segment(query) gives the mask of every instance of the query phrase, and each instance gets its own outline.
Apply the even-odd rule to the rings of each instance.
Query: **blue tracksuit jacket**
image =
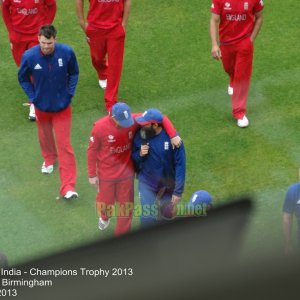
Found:
[[[161,187],[166,187],[179,197],[183,193],[185,180],[186,164],[185,150],[183,144],[178,148],[172,149],[171,140],[163,128],[159,135],[157,135],[147,140],[149,144],[149,154],[143,157],[139,155],[142,139],[140,136],[140,131],[137,132],[134,139],[133,146],[132,157],[135,163],[138,173],[138,179],[151,187],[154,191],[158,191]]]
[[[54,52],[49,55],[43,55],[39,45],[35,46],[28,50],[23,55],[21,65],[18,74],[18,78],[21,86],[27,95],[29,99],[40,111],[47,112],[56,112],[65,109],[71,102],[73,96],[74,96],[79,74],[79,70],[77,60],[74,52],[69,46],[62,44],[56,42]]]

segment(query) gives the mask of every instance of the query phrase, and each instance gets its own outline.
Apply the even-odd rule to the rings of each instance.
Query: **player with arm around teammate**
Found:
[[[105,116],[94,123],[90,138],[87,154],[89,183],[97,188],[96,205],[99,218],[98,226],[100,230],[106,229],[110,222],[111,217],[116,216],[116,226],[114,232],[116,236],[129,232],[131,228],[131,224],[134,200],[134,166],[131,158],[133,137],[140,126],[133,119],[141,114],[132,114],[130,108],[126,103],[118,102],[113,106],[111,115]],[[164,116],[163,124],[169,135],[178,147],[182,140],[176,135],[176,131],[168,119]],[[116,210],[114,216],[112,213],[115,206],[120,210]]]

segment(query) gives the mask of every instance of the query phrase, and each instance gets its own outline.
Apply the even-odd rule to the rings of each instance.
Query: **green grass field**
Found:
[[[296,1],[265,1],[264,24],[255,45],[254,69],[248,103],[249,129],[239,129],[232,118],[230,101],[227,95],[227,78],[220,63],[211,59],[208,27],[210,15],[210,1],[198,0],[182,1],[132,0],[133,4],[128,26],[123,73],[118,97],[124,100],[136,111],[142,111],[150,107],[157,107],[173,121],[185,143],[187,155],[187,174],[184,200],[188,200],[195,190],[205,189],[213,195],[215,204],[222,204],[241,195],[251,195],[255,200],[255,207],[244,240],[243,257],[253,257],[261,253],[275,255],[282,252],[281,209],[287,187],[298,179],[298,169],[300,165],[299,144],[300,44],[299,40],[300,30],[298,14],[300,3]],[[103,104],[103,92],[99,89],[96,74],[91,65],[88,46],[76,18],[74,1],[57,0],[58,8],[55,24],[58,30],[58,41],[71,45],[75,51],[79,62],[80,78],[73,104],[72,142],[78,163],[78,176],[77,189],[81,199],[70,202],[57,198],[59,189],[58,171],[46,177],[39,172],[43,161],[37,140],[36,125],[27,120],[28,111],[22,105],[26,98],[17,81],[17,69],[11,56],[5,25],[0,22],[0,102],[1,106],[0,129],[0,251],[6,254],[11,263],[74,247],[82,243],[107,238],[113,235],[113,223],[105,232],[98,232],[95,208],[95,190],[89,186],[87,179],[86,152],[90,132],[93,122],[104,115]],[[135,229],[140,222],[137,218],[132,222]]]

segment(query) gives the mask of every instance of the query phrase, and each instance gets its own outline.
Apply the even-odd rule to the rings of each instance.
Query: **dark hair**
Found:
[[[39,36],[43,36],[48,39],[53,38],[51,37],[56,38],[57,31],[55,27],[53,25],[49,24],[45,25],[44,25],[40,27],[39,32]]]

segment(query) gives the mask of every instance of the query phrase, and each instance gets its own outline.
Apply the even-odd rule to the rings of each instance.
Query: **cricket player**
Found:
[[[106,116],[98,120],[94,125],[92,130],[87,154],[89,183],[98,189],[96,200],[96,204],[99,217],[99,221],[98,226],[101,231],[108,227],[112,214],[111,208],[116,204],[119,209],[116,212],[117,220],[115,230],[115,236],[127,233],[131,227],[132,214],[134,201],[134,166],[131,158],[132,144],[134,136],[139,127],[133,118],[142,114],[131,114],[131,110],[127,104],[122,102],[117,102],[112,108],[112,112],[110,116]],[[181,139],[176,134],[176,130],[165,115],[162,123],[175,145],[180,147]]]
[[[70,143],[71,117],[71,102],[74,95],[78,80],[79,72],[77,61],[74,51],[68,46],[64,44],[56,43],[56,29],[51,25],[45,25],[40,28],[38,39],[40,44],[24,52],[18,74],[18,78],[21,86],[36,109],[38,136],[42,154],[44,161],[41,168],[42,174],[51,174],[53,171],[53,165],[58,159],[60,179],[61,181],[60,193],[65,199],[77,198],[78,194],[75,191],[76,175],[76,163],[73,149]]]
[[[172,148],[170,139],[162,125],[163,115],[159,110],[152,108],[144,112],[142,116],[135,118],[136,122],[143,127],[139,131],[135,136],[133,144],[132,157],[135,163],[138,174],[139,187],[138,187],[142,210],[140,221],[142,227],[144,227],[155,224],[159,215],[160,207],[171,201],[174,208],[181,199],[184,188],[186,167],[185,149],[183,144],[178,148]]]
[[[231,97],[232,103],[232,113],[237,122],[238,127],[246,127],[250,124],[246,114],[246,106],[252,70],[253,55],[254,49],[254,42],[261,28],[263,21],[263,15],[262,13],[264,6],[263,0],[212,0],[210,26],[210,35],[212,47],[211,52],[212,57],[217,60],[222,60],[223,66],[225,71],[229,76],[229,80],[228,93]]]
[[[89,0],[89,7],[86,20],[84,14],[84,0],[76,0],[76,6],[77,14],[80,25],[86,36],[90,48],[90,52],[92,63],[98,74],[99,84],[101,88],[105,89],[104,98],[106,111],[110,112],[111,108],[117,101],[117,97],[120,79],[121,77],[123,60],[125,36],[126,27],[130,12],[131,6],[131,0]]]
[[[300,243],[300,181],[291,185],[288,190],[286,194],[285,199],[283,206],[283,231],[285,246],[285,254],[289,255],[289,254],[293,253],[292,232],[293,216],[294,214],[297,220],[298,229],[297,238]]]
[[[51,24],[55,18],[56,10],[56,0],[2,0],[2,16],[8,32],[11,48],[13,58],[17,66],[19,67],[23,53],[28,49],[38,44],[38,35],[40,27],[45,24]],[[30,104],[29,120],[35,121],[35,114],[34,105]]]

